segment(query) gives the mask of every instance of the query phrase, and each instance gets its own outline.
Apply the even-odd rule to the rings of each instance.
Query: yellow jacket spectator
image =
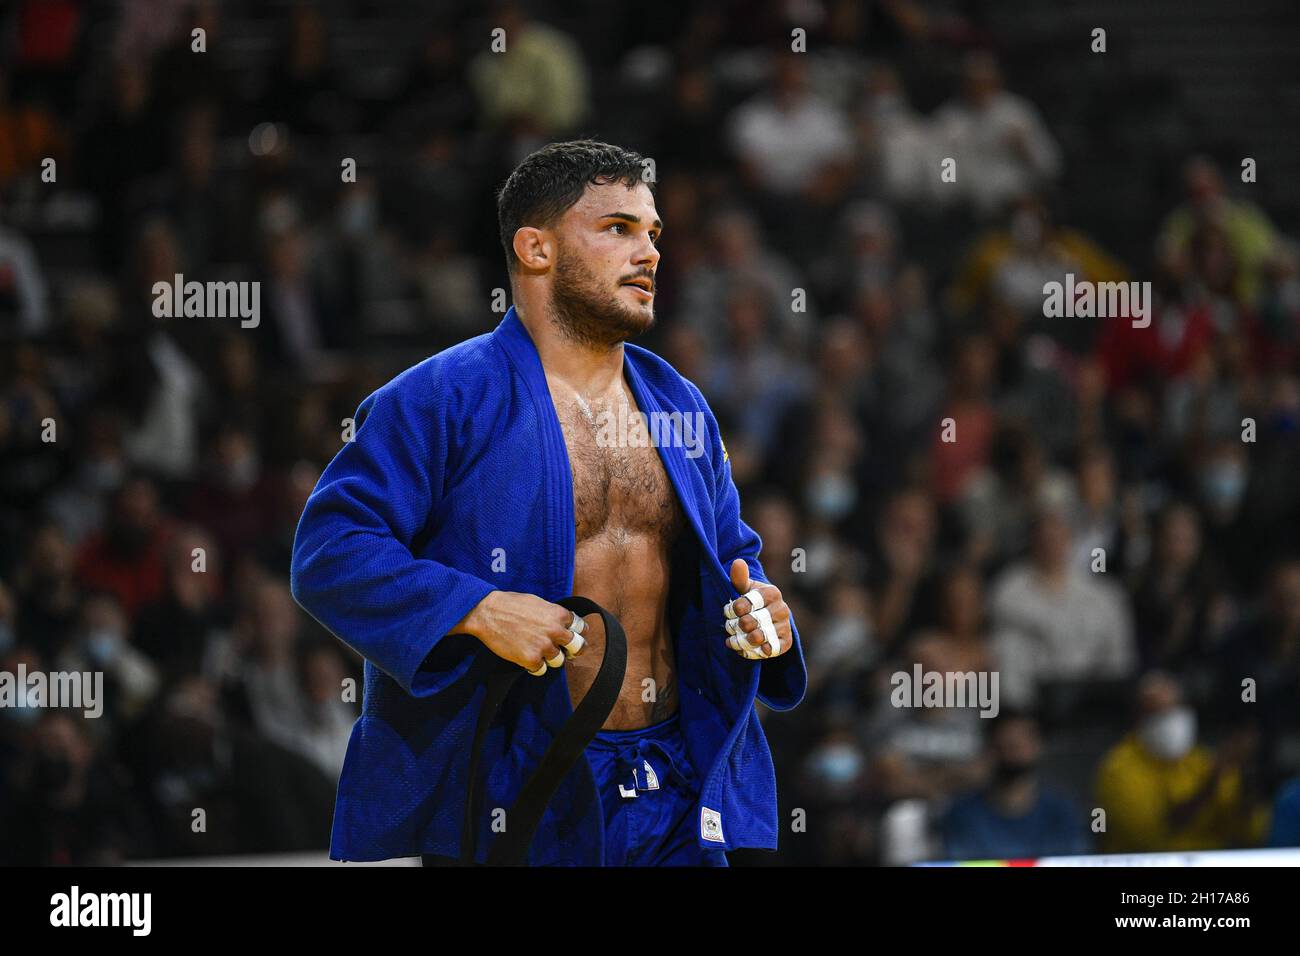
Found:
[[[580,49],[567,34],[537,21],[530,21],[518,6],[508,3],[502,5],[492,24],[503,32],[492,37],[492,47],[479,54],[470,65],[470,79],[483,113],[483,120],[489,127],[506,126],[521,121],[539,135],[552,136],[574,129],[587,118],[589,110],[588,80]]]
[[[1130,275],[1125,266],[1082,233],[1055,225],[1045,205],[1035,196],[1027,193],[1012,206],[1007,227],[988,231],[978,238],[965,256],[948,294],[948,303],[954,314],[963,315],[982,306],[991,295],[1023,311],[1037,311],[1043,300],[1042,285],[1048,281],[1061,281],[1067,272],[1073,272],[1077,279],[1100,283],[1129,281]]]
[[[1256,805],[1244,788],[1240,769],[1254,743],[1252,738],[1235,736],[1216,753],[1196,744],[1196,714],[1182,702],[1179,686],[1165,674],[1152,673],[1138,688],[1140,717],[1137,727],[1103,757],[1096,781],[1097,806],[1105,811],[1105,831],[1099,834],[1100,850],[1111,853],[1206,850],[1258,845],[1267,827],[1267,810]]]

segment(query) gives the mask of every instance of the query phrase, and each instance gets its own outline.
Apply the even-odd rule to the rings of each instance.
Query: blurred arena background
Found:
[[[784,834],[778,854],[733,853],[733,864],[872,864],[1300,845],[1300,149],[1300,90],[1294,72],[1300,10],[1291,0],[1056,0],[1052,3],[897,0],[621,4],[531,3],[13,0],[0,26],[0,671],[103,670],[109,687],[105,715],[0,707],[0,864],[79,864],[291,853],[293,862],[325,858],[335,784],[357,705],[338,693],[360,662],[296,608],[286,584],[290,545],[301,506],[361,399],[406,365],[497,324],[492,291],[504,287],[493,192],[518,159],[548,141],[591,135],[654,158],[665,234],[653,347],[702,388],[722,423],[747,520],[763,535],[765,568],[793,606],[809,656],[810,696],[795,712],[765,716],[785,815],[804,809],[807,832]],[[151,287],[174,276],[261,282],[262,320],[154,318]],[[1068,273],[1092,281],[1151,281],[1154,321],[1044,317],[1042,285]],[[1001,713],[892,707],[891,674],[997,671]],[[514,39],[504,56],[488,49],[495,26]],[[958,158],[958,182],[939,181],[942,158]],[[790,53],[792,29],[806,30],[807,53]],[[344,159],[356,159],[357,182],[340,181]]]

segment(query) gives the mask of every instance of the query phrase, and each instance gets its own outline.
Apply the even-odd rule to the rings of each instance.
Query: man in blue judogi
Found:
[[[583,756],[562,779],[533,836],[526,859],[533,865],[725,865],[727,849],[776,848],[780,823],[771,755],[755,709],[755,699],[778,711],[796,707],[807,689],[802,649],[789,609],[758,563],[761,539],[743,520],[719,426],[698,389],[657,356],[625,341],[651,327],[661,224],[641,156],[607,144],[581,141],[548,145],[524,160],[500,190],[498,215],[515,303],[493,332],[460,343],[407,370],[363,400],[353,436],[324,471],[300,518],[292,564],[292,592],[304,608],[365,659],[364,711],[354,727],[338,789],[330,857],[360,861],[421,854],[429,862],[457,858],[468,835],[481,863],[522,785],[593,682],[600,663],[603,627],[552,602],[579,593],[612,612],[627,633],[627,669],[616,705]],[[505,661],[529,673],[515,681],[482,743],[477,781],[483,806],[465,834],[471,752],[487,671]]]

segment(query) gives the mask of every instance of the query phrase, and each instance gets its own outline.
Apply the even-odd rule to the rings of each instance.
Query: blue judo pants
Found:
[[[604,866],[729,866],[724,850],[702,848],[698,844],[700,825],[698,814],[700,783],[687,754],[678,713],[658,723],[629,731],[599,731],[586,750],[602,804],[604,823]],[[425,866],[454,865],[454,859],[425,855],[422,860]]]
[[[586,750],[601,797],[605,824],[604,866],[728,866],[725,852],[719,849],[702,849],[697,842],[700,826],[698,807],[700,783],[688,757],[677,713],[659,723],[629,731],[599,731]]]

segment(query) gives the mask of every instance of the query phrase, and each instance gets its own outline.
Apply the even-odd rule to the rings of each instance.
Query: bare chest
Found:
[[[651,537],[665,544],[674,540],[684,525],[684,516],[657,449],[650,445],[649,435],[634,406],[617,402],[589,404],[557,398],[556,403],[572,469],[576,543],[603,535],[621,539],[633,535]]]

